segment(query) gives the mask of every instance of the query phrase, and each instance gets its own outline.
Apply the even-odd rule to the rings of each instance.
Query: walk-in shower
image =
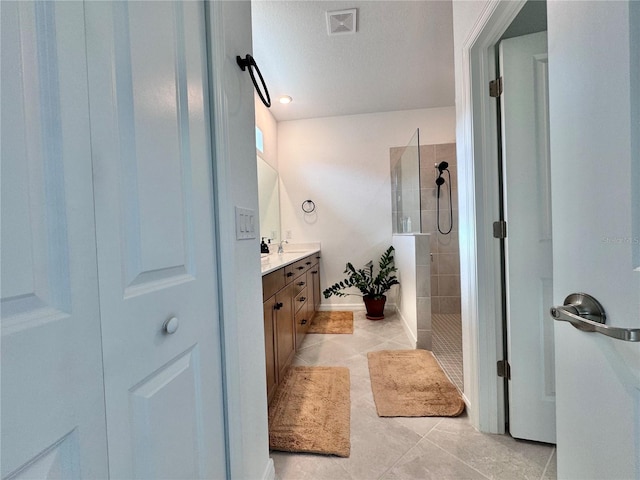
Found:
[[[455,143],[436,143],[430,140],[428,144],[423,140],[429,136],[416,130],[407,145],[390,148],[392,207],[392,230],[398,258],[411,272],[410,280],[403,288],[412,281],[416,291],[411,299],[416,317],[415,333],[418,347],[431,349],[445,371],[454,383],[462,390],[462,351],[460,305],[460,277],[457,214],[457,164]],[[420,332],[428,340],[420,345]],[[398,302],[407,301],[406,290]]]

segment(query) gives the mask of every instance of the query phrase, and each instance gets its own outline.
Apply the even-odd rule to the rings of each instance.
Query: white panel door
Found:
[[[500,67],[505,89],[501,97],[501,109],[505,215],[508,233],[505,240],[508,353],[511,377],[509,384],[509,431],[513,437],[551,443],[555,443],[555,385],[553,324],[548,321],[548,309],[552,299],[552,240],[548,108],[548,72],[546,31],[505,40],[500,43]]]
[[[624,328],[640,328],[640,156],[640,3],[633,1],[614,2],[548,2],[549,77],[553,229],[554,305],[561,305],[570,293],[584,292],[598,299],[607,313],[606,325]],[[618,340],[597,333],[581,331],[566,322],[555,322],[558,479],[640,479],[640,344]]]
[[[108,474],[97,274],[85,47],[83,4],[78,2],[1,2],[1,207],[2,319],[1,478],[57,479],[106,478]]]
[[[87,2],[86,11],[90,101],[104,363],[110,473],[113,478],[179,479],[224,478],[226,474],[221,359],[213,222],[212,165],[209,125],[204,11],[202,2]],[[178,329],[173,333],[166,333],[163,324],[173,317]]]

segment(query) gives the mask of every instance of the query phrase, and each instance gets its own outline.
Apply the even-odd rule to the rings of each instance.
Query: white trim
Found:
[[[501,291],[499,243],[493,238],[492,222],[498,219],[497,120],[494,102],[488,95],[488,85],[495,75],[495,44],[523,6],[525,1],[498,1],[488,3],[464,43],[462,50],[462,77],[457,87],[457,132],[460,229],[460,249],[465,402],[468,402],[472,424],[481,431],[493,433],[505,433],[504,387],[496,372],[496,362],[502,358]]]
[[[327,303],[323,303],[318,306],[318,311],[360,311],[365,310],[364,303],[363,305],[362,301],[358,303],[340,304]]]
[[[406,321],[397,305],[393,305],[395,313],[401,318],[403,328],[408,338],[411,342],[414,347],[416,348],[417,343],[417,339],[414,335],[409,326],[408,322]]]
[[[225,420],[227,460],[227,474],[229,478],[242,478],[244,471],[242,453],[242,423],[241,406],[239,338],[235,305],[236,291],[234,282],[225,282],[220,279],[234,278],[236,271],[233,251],[235,227],[234,209],[229,203],[232,194],[227,189],[230,163],[228,125],[229,114],[224,89],[225,49],[223,15],[223,2],[205,1],[207,29],[209,76],[209,100],[211,115],[211,129],[214,181],[215,231],[217,250],[218,280],[223,363],[223,391],[225,407]]]
[[[273,459],[269,458],[265,471],[262,477],[263,480],[276,480],[276,474]]]

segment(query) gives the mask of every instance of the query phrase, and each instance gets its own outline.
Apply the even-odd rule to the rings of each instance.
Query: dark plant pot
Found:
[[[365,304],[366,312],[366,318],[372,320],[380,320],[384,319],[384,308],[386,301],[386,296],[383,296],[379,298],[375,298],[370,296],[364,296],[363,299]]]

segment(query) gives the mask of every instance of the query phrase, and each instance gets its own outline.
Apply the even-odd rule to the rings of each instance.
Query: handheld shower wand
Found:
[[[438,231],[442,234],[448,234],[452,231],[453,225],[452,197],[451,184],[451,177],[450,172],[448,169],[449,164],[445,161],[435,164],[435,167],[438,171],[438,175],[435,182],[437,186],[437,227]],[[440,215],[439,217],[440,210],[439,206],[440,194],[440,189],[443,184],[445,184],[445,179],[443,176],[443,171],[447,172],[449,180],[449,189],[450,223],[450,227],[445,233],[440,227]]]

